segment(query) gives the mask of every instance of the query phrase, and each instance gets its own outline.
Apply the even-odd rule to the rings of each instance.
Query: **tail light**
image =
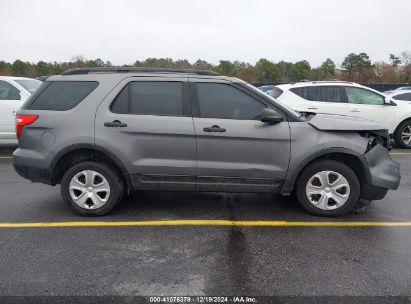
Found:
[[[16,133],[17,139],[20,139],[21,133],[24,126],[29,125],[33,123],[37,120],[39,116],[37,115],[21,115],[17,114],[16,117],[15,121],[16,123]]]

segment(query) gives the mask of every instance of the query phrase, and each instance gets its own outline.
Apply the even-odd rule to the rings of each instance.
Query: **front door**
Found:
[[[188,80],[183,78],[167,78],[137,77],[124,80],[108,95],[103,103],[98,107],[95,123],[95,141],[97,145],[106,147],[120,158],[125,165],[135,189],[196,190],[196,148],[193,122],[191,112],[188,88]]]
[[[396,107],[385,103],[385,97],[373,91],[362,88],[356,87],[346,86],[345,91],[347,96],[349,112],[349,115],[352,116],[368,119],[382,124],[393,133],[396,125],[394,125],[395,119],[395,113]]]
[[[281,123],[271,124],[261,122],[258,117],[264,108],[271,105],[240,86],[228,82],[212,83],[206,80],[190,79],[191,97],[193,105],[193,111],[197,148],[197,179],[199,191],[241,191],[245,192],[274,191],[280,188],[287,171],[290,154],[290,132],[288,123],[285,119]]]

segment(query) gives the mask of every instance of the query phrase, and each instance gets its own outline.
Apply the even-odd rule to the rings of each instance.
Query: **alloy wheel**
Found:
[[[402,130],[401,137],[402,141],[405,145],[410,146],[411,142],[411,124],[409,124],[405,126],[406,127]]]

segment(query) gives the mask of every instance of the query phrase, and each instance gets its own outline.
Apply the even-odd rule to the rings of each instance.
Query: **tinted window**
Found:
[[[283,91],[281,89],[277,88],[273,88],[270,95],[275,98],[277,98],[282,95]]]
[[[131,82],[124,88],[116,98],[111,106],[111,110],[115,113],[166,115],[170,115],[179,116],[183,115],[183,87],[181,82]]]
[[[266,106],[247,94],[229,85],[212,83],[197,83],[196,85],[199,107],[199,113],[201,117],[214,118],[237,119],[251,120],[257,118],[265,107]]]
[[[15,87],[9,83],[5,81],[0,81],[0,100],[20,100],[21,98],[19,90]]]
[[[344,100],[341,88],[337,86],[313,86],[311,87],[307,87],[291,88],[290,91],[305,99],[310,101],[329,102],[344,102]]]
[[[70,81],[58,81],[54,82],[48,82],[31,103],[26,105],[26,108],[34,110],[44,110],[65,111],[74,108],[98,86],[98,82]]]
[[[360,104],[366,104],[383,105],[385,101],[385,99],[383,96],[369,90],[364,89],[355,87],[345,87],[345,89],[349,103]]]
[[[405,94],[400,94],[393,97],[394,99],[398,100],[411,101],[411,93],[403,93]]]

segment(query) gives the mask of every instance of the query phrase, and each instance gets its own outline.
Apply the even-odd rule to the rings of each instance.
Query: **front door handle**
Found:
[[[212,127],[207,127],[203,128],[203,131],[206,132],[226,132],[226,129],[225,128],[221,128],[217,125],[213,125]]]
[[[308,107],[308,109],[318,110],[318,108],[316,107]]]
[[[351,112],[360,112],[360,110],[358,109],[352,109]]]
[[[109,127],[117,127],[121,128],[123,127],[127,127],[127,124],[126,123],[122,123],[122,122],[118,120],[115,120],[111,122],[106,122],[105,121],[104,126]]]

